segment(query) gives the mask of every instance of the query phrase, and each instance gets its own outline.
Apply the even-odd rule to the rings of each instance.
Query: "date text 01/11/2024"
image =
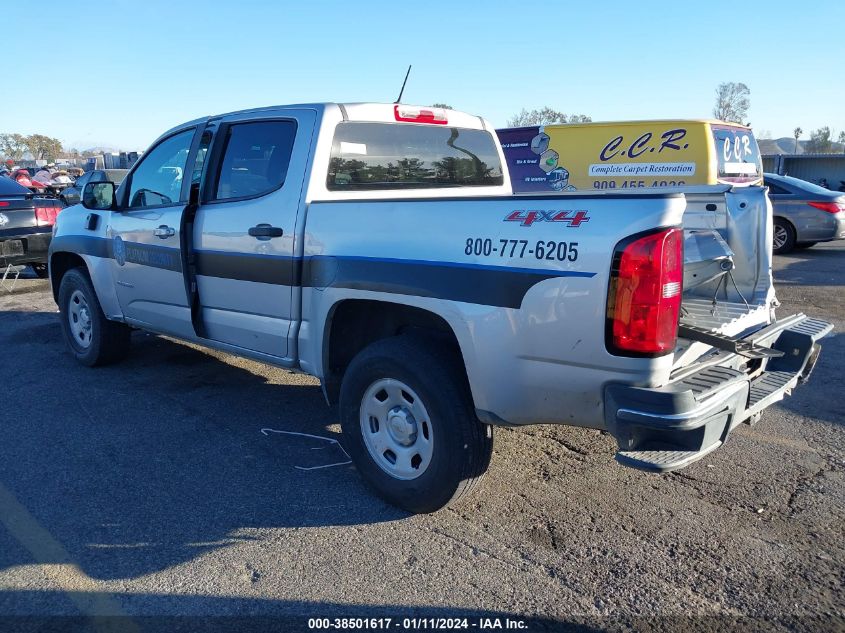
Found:
[[[516,258],[533,257],[538,260],[561,261],[575,262],[578,258],[578,242],[572,242],[548,240],[538,240],[529,249],[529,240],[483,238],[479,237],[469,237],[465,239],[464,254],[469,255],[489,257],[494,256]]]

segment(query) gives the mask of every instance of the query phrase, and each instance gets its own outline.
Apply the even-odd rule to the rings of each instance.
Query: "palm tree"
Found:
[[[794,154],[798,154],[798,140],[803,131],[801,127],[796,127],[793,132],[795,140],[795,143]]]

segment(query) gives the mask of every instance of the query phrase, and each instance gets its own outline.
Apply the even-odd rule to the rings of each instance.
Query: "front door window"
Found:
[[[132,175],[127,206],[132,209],[161,206],[179,203],[186,162],[195,130],[191,129],[172,136],[160,143],[144,157]]]

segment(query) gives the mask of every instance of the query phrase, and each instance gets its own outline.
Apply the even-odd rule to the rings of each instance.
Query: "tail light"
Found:
[[[396,121],[445,125],[449,122],[444,110],[437,108],[430,109],[413,107],[398,104],[394,106],[394,112]]]
[[[826,212],[834,214],[841,212],[845,212],[845,203],[841,202],[824,202],[808,201],[808,205]]]
[[[631,356],[658,356],[672,351],[676,345],[678,321],[682,294],[683,268],[683,231],[677,227],[642,236],[636,236],[623,241],[617,246],[612,267],[607,310],[606,342],[610,353]]]
[[[51,226],[55,224],[56,218],[62,208],[49,206],[51,207],[35,207],[34,212],[37,226]]]

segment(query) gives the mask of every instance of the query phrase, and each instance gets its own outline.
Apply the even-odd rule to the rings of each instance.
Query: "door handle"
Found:
[[[174,228],[164,225],[162,225],[152,230],[154,235],[162,239],[165,239],[174,236],[176,232]]]
[[[270,238],[283,236],[283,229],[278,227],[274,227],[269,224],[263,223],[248,229],[248,234],[260,240],[269,240]]]

